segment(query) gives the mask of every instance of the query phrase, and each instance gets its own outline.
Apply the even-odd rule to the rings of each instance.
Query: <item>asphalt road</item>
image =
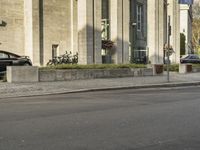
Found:
[[[0,150],[200,150],[200,87],[188,87],[186,88],[164,89],[128,90],[108,91],[61,95],[55,95],[35,97],[29,97],[9,99],[0,99]]]

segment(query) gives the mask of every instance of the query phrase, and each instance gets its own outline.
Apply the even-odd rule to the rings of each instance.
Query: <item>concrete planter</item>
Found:
[[[11,83],[30,82],[39,82],[68,81],[86,79],[107,78],[129,77],[136,77],[149,76],[153,76],[153,69],[151,68],[136,68],[138,69],[133,68],[129,68],[111,69],[78,69],[54,70],[39,70],[38,67],[24,66],[11,66],[7,68],[7,81]]]
[[[147,66],[149,67],[147,68],[152,68],[153,70],[153,75],[163,75],[164,69],[164,65],[162,64],[151,64]]]
[[[192,64],[179,64],[179,72],[180,74],[191,73],[193,71],[192,66]]]
[[[135,69],[123,68],[125,69],[78,69],[60,70],[40,70],[39,73],[39,80],[40,82],[55,81],[68,81],[75,80],[88,79],[105,78],[109,78],[126,77],[131,77],[136,76],[134,77],[145,76],[153,76],[153,71],[151,68],[147,68]]]
[[[7,69],[7,82],[11,83],[15,83],[30,82],[37,82],[39,81],[38,74],[38,67],[26,66],[8,66]]]

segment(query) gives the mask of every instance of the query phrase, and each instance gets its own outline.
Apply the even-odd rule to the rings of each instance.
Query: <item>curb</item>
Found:
[[[53,95],[66,94],[79,93],[96,92],[101,91],[105,91],[118,90],[135,89],[143,89],[160,88],[170,88],[181,87],[198,86],[200,85],[200,81],[196,82],[187,82],[171,83],[154,84],[141,85],[137,86],[124,86],[114,87],[98,88],[83,89],[77,90],[73,90],[65,92],[64,91],[62,92],[47,93],[41,94],[20,95],[10,96],[0,97],[0,101],[2,99],[8,98],[12,98],[27,97],[29,97],[44,96]]]
[[[200,81],[198,82],[187,82],[173,83],[169,83],[157,84],[153,84],[149,85],[151,84],[136,86],[127,86],[115,87],[99,88],[84,89],[80,90],[75,90],[67,92],[59,93],[56,94],[63,94],[78,93],[90,92],[101,91],[117,90],[136,89],[142,89],[157,88],[167,88],[168,86],[168,88],[172,87],[170,88],[177,87],[182,87],[187,86],[185,87],[192,86],[198,86],[200,85]],[[54,93],[50,94],[50,95],[54,95],[52,94]]]

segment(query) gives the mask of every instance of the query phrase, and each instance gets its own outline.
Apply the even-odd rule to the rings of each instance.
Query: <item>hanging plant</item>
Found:
[[[110,40],[102,40],[102,49],[112,49],[114,46],[114,42]]]

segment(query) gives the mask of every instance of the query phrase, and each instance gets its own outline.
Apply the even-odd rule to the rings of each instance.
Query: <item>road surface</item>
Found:
[[[29,97],[6,99],[0,99],[0,150],[200,150],[200,87],[185,87],[187,88],[159,89],[145,89],[139,90],[133,89],[83,93]]]

